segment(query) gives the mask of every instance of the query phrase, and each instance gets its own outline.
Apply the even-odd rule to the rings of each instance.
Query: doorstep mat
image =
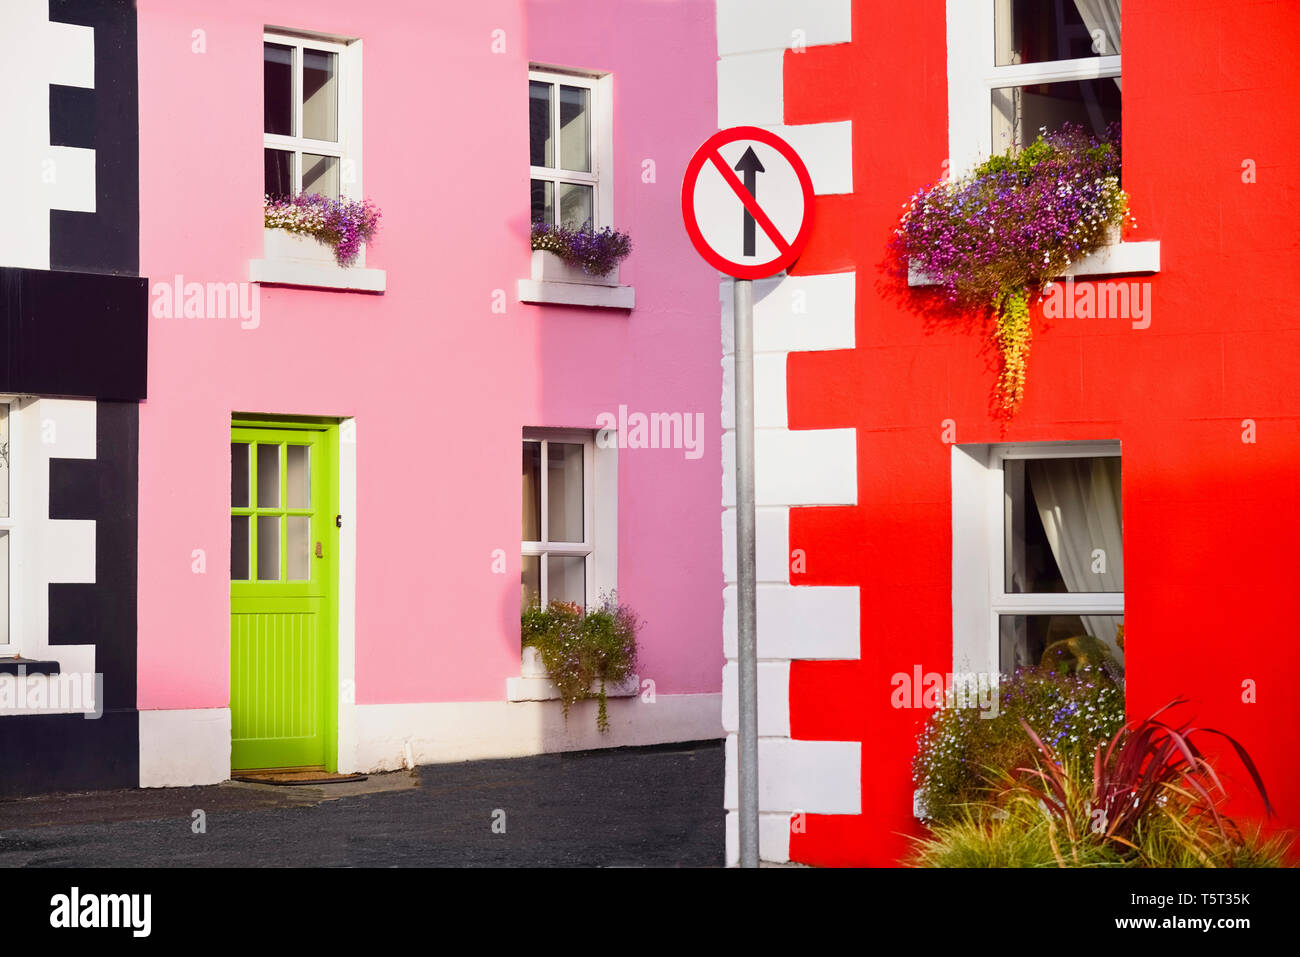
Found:
[[[305,785],[316,785],[363,781],[367,780],[367,776],[362,774],[344,774],[308,769],[290,769],[288,770],[268,770],[242,771],[232,775],[232,780],[244,782],[284,786]]]

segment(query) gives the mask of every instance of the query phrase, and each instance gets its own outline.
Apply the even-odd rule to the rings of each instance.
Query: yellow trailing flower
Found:
[[[994,300],[993,309],[995,322],[994,339],[1001,357],[1001,367],[996,390],[999,412],[1009,415],[1014,414],[1023,398],[1031,336],[1031,328],[1028,304],[1029,294],[1028,289],[1021,287],[1001,291]]]

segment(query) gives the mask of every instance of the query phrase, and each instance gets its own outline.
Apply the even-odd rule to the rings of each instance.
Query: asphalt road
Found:
[[[677,746],[597,751],[418,767],[415,771],[373,776],[363,783],[283,787],[233,782],[209,787],[91,792],[0,801],[0,867],[320,867],[537,866],[720,867],[724,864],[723,753],[720,741]],[[206,833],[194,833],[195,810],[202,810]]]

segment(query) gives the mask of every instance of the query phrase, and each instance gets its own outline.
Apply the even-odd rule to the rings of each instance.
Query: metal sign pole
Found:
[[[753,350],[752,333],[753,296],[751,280],[734,280],[734,326],[736,514],[738,603],[739,726],[738,757],[740,866],[747,868],[758,868],[759,854],[757,692],[755,503]]]
[[[810,237],[816,200],[811,177],[799,154],[778,135],[760,127],[744,126],[719,131],[703,143],[692,156],[683,177],[681,199],[683,222],[690,240],[705,261],[733,279],[734,307],[734,407],[735,431],[738,681],[738,738],[736,756],[739,809],[740,866],[747,868],[759,867],[758,658],[756,631],[756,527],[752,280],[779,275],[799,258]],[[760,173],[764,204],[760,206]]]

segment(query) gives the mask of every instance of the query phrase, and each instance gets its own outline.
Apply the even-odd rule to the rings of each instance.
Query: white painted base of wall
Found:
[[[559,701],[480,702],[361,705],[356,707],[357,745],[354,766],[338,770],[370,772],[395,770],[405,766],[408,751],[415,764],[423,764],[525,756],[533,754],[723,738],[720,694],[657,695],[653,704],[637,697],[608,700],[609,731],[603,735],[595,729],[597,702],[581,702],[571,710],[566,723]]]
[[[652,704],[639,696],[608,700],[609,732],[602,734],[596,730],[596,701],[577,703],[566,722],[559,701],[469,702],[366,705],[354,706],[356,752],[340,755],[339,772],[375,772],[396,770],[409,765],[525,756],[543,753],[658,744],[723,738],[721,693],[657,696]],[[140,787],[172,787],[214,784],[230,779],[231,717],[229,709],[140,711]]]
[[[143,710],[139,712],[140,787],[177,787],[215,784],[230,779],[231,735],[231,711],[227,708],[212,709],[162,710]]]

